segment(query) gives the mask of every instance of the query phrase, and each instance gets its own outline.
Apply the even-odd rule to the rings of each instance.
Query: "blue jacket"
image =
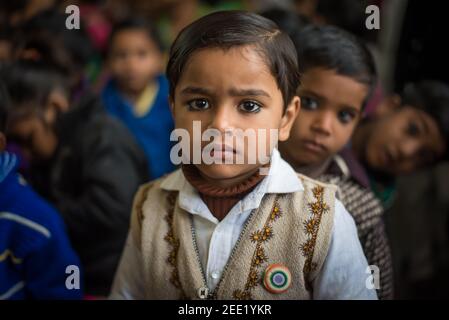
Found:
[[[169,107],[168,97],[169,91],[168,80],[163,76],[157,77],[159,88],[152,107],[148,113],[141,117],[137,117],[133,112],[133,108],[128,101],[126,101],[120,93],[114,80],[110,80],[107,84],[102,93],[102,100],[108,112],[122,121],[132,133],[142,148],[146,156],[148,163],[149,176],[151,180],[159,177],[176,169],[170,160],[170,152],[172,144],[170,141],[170,135],[174,127],[173,119]]]
[[[16,172],[18,164],[16,156],[3,151],[0,155],[0,300],[7,299],[82,299],[82,279],[79,279],[80,289],[76,289],[78,272],[80,268],[80,263],[69,242],[64,225],[58,213],[29,187]]]

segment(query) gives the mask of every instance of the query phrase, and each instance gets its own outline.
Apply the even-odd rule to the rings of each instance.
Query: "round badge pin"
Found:
[[[263,284],[268,291],[272,293],[277,294],[285,292],[290,287],[292,278],[290,271],[287,267],[281,264],[270,264],[265,271]]]

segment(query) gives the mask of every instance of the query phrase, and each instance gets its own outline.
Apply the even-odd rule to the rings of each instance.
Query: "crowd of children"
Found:
[[[381,78],[370,45],[323,2],[308,17],[280,9],[226,10],[180,18],[184,23],[172,40],[161,38],[161,23],[156,16],[133,13],[127,16],[80,0],[82,29],[68,31],[60,2],[43,7],[26,0],[18,6],[0,6],[0,299],[205,299],[394,299],[393,262],[384,214],[394,201],[396,178],[433,165],[447,158],[449,135],[449,84],[431,79],[410,82],[397,94],[383,95]],[[198,122],[203,136],[211,129],[219,134],[211,154],[214,160],[243,156],[244,164],[190,161],[177,167],[172,160],[173,130],[185,130],[192,138]],[[255,141],[266,146],[264,160],[249,161],[252,145],[249,139],[237,140],[237,147],[228,145],[225,137],[241,130],[255,131]],[[199,147],[204,155],[208,142],[191,139],[186,154]],[[68,283],[68,270],[79,269],[78,286]],[[277,131],[275,143],[260,132]],[[374,270],[373,284],[368,285],[369,272]],[[228,9],[246,7],[238,1]],[[174,7],[166,12],[179,12]]]

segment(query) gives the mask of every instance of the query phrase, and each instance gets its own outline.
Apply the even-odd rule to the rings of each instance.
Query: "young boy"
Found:
[[[107,115],[102,106],[94,96],[84,96],[77,105],[70,108],[67,89],[62,76],[36,63],[19,62],[3,70],[3,74],[11,99],[12,108],[9,116],[8,137],[20,147],[22,152],[31,164],[30,173],[30,181],[40,193],[58,208],[65,221],[74,247],[80,256],[86,274],[86,293],[92,295],[107,295],[126,237],[133,194],[137,188],[146,178],[146,164],[144,155],[126,128],[116,120]]]
[[[146,154],[149,169],[150,179],[158,178],[175,169],[169,158],[171,144],[170,139],[170,134],[173,129],[173,119],[169,109],[168,96],[168,81],[161,73],[163,59],[159,40],[152,26],[144,20],[133,18],[116,25],[110,36],[108,54],[108,63],[112,78],[103,90],[102,98],[108,112],[122,121],[134,135]]]
[[[0,80],[0,300],[13,299],[80,299],[82,295],[81,287],[71,289],[65,285],[69,275],[66,271],[67,267],[74,266],[80,269],[80,263],[70,244],[62,221],[58,213],[33,191],[17,173],[18,161],[16,156],[5,151],[6,141],[5,135],[9,105],[9,100],[2,82]]]
[[[407,174],[436,163],[447,156],[449,137],[449,85],[436,81],[426,80],[420,82],[407,84],[400,95],[395,94],[384,99],[376,108],[373,114],[368,118],[361,122],[354,134],[352,150],[356,156],[364,165],[367,169],[367,174],[371,187],[386,208],[392,205],[395,193],[395,181],[397,176]]]
[[[224,11],[208,15],[187,26],[179,35],[172,46],[167,71],[170,87],[170,99],[176,126],[188,139],[187,150],[181,149],[182,157],[200,150],[204,158],[184,163],[182,168],[163,178],[143,186],[135,197],[130,234],[115,279],[111,297],[117,299],[176,299],[180,298],[251,299],[376,299],[376,291],[366,288],[367,264],[361,248],[353,220],[334,195],[335,188],[297,174],[281,157],[265,133],[270,130],[278,134],[274,142],[286,140],[300,104],[296,92],[299,82],[297,55],[290,38],[279,30],[273,22],[253,13],[238,11]],[[256,148],[248,137],[237,135],[239,129],[255,133],[258,154],[257,161],[250,161]],[[210,150],[205,138],[196,139],[198,127],[203,135],[219,133]],[[244,161],[240,163],[234,159],[243,155]],[[236,140],[237,146],[228,141],[229,137]]]
[[[380,272],[380,287],[377,294],[381,299],[392,298],[393,290],[393,275],[390,251],[383,221],[383,211],[381,205],[369,188],[362,176],[357,174],[357,163],[351,160],[348,153],[338,154],[348,142],[357,124],[362,116],[363,109],[375,84],[376,76],[373,60],[366,47],[350,34],[336,27],[328,26],[310,26],[305,28],[294,38],[301,66],[302,79],[299,91],[302,107],[294,123],[289,139],[278,146],[282,156],[299,172],[321,181],[336,184],[339,188],[339,198],[355,220],[360,240],[369,264],[377,266]]]

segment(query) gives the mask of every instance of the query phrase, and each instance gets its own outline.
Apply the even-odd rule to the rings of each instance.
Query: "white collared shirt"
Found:
[[[302,184],[296,173],[280,156],[279,152],[275,148],[272,153],[271,164],[268,175],[247,195],[234,206],[222,221],[215,218],[197,192],[185,178],[180,170],[167,177],[161,185],[161,189],[179,191],[179,206],[193,216],[193,221],[196,234],[199,254],[209,289],[213,290],[219,281],[224,268],[239,237],[244,225],[252,210],[258,208],[264,195],[268,193],[289,193],[303,190]],[[367,288],[367,279],[372,275],[367,271],[368,265],[358,238],[355,223],[340,201],[336,200],[332,238],[328,254],[321,271],[313,283],[313,299],[378,299],[375,290]],[[141,260],[140,253],[135,247],[129,236],[114,282],[111,298],[116,299],[139,299],[144,297],[144,290],[141,286]]]

